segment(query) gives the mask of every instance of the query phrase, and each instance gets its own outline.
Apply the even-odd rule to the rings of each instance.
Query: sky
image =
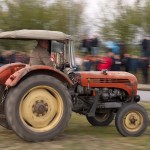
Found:
[[[94,13],[99,13],[100,15],[100,10],[105,7],[105,9],[107,12],[106,8],[107,10],[107,6],[108,4],[110,9],[110,7],[114,7],[114,6],[117,1],[118,0],[82,0],[85,1],[87,3],[85,11],[85,14],[89,15],[87,16],[91,15],[89,16],[93,16],[96,14]],[[133,2],[135,2],[135,0],[123,0],[121,1],[125,4],[132,5]]]
[[[96,11],[98,11],[96,10],[100,8],[98,7],[102,7],[106,5],[107,6],[108,5],[112,5],[116,2],[118,1],[116,0],[111,0],[113,1],[109,0],[84,0],[87,4],[87,8],[86,9],[87,13],[91,13],[91,14]],[[135,0],[122,0],[123,3],[128,4],[132,4]]]

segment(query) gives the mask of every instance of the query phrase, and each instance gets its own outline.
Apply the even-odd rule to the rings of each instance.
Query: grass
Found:
[[[0,149],[7,150],[31,150],[29,149],[44,150],[48,149],[57,150],[114,150],[112,149],[125,150],[129,149],[132,150],[146,150],[150,149],[150,125],[147,129],[143,135],[139,137],[122,137],[117,131],[114,124],[114,120],[108,127],[94,127],[90,125],[84,116],[77,114],[73,113],[72,117],[68,125],[68,126],[62,134],[58,136],[55,140],[46,142],[33,143],[29,143],[24,141],[15,135],[11,130],[7,130],[1,127],[0,128]],[[141,103],[146,109],[150,117],[150,103]]]

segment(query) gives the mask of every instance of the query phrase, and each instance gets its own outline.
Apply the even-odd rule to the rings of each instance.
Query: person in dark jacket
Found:
[[[99,43],[99,41],[97,37],[95,35],[95,37],[91,39],[91,54],[94,55],[98,55]]]
[[[122,63],[119,55],[114,55],[114,58],[112,59],[113,61],[111,68],[111,71],[120,71],[121,69],[121,67]]]
[[[81,52],[86,53],[87,53],[86,40],[87,39],[83,39],[81,42]]]
[[[149,79],[149,62],[148,58],[144,57],[142,57],[141,60],[141,68],[143,76],[143,82],[144,84],[148,84],[148,79],[149,81],[148,77]]]
[[[129,72],[134,74],[135,76],[137,73],[137,71],[139,67],[139,57],[135,55],[132,55],[130,58],[129,68]]]
[[[142,47],[142,57],[150,57],[150,36],[146,36],[142,41],[141,45]]]
[[[124,54],[122,60],[122,65],[124,69],[124,71],[129,72],[130,70],[131,57],[130,54]]]
[[[119,49],[121,58],[122,60],[124,58],[124,54],[126,54],[126,47],[124,42],[120,41],[121,42],[118,42]]]

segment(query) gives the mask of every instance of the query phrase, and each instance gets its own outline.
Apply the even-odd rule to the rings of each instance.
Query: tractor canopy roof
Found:
[[[22,40],[49,40],[64,41],[68,39],[71,39],[71,36],[66,34],[62,32],[57,31],[41,30],[32,30],[24,29],[22,30],[8,31],[4,32],[0,32],[0,39],[7,39]]]

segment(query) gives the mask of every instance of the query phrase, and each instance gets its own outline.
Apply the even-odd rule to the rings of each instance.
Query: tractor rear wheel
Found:
[[[10,126],[9,126],[5,116],[4,114],[0,114],[0,126],[1,126],[9,130],[11,130]]]
[[[70,94],[69,93],[66,87],[58,80],[53,77],[46,75],[36,75],[29,77],[21,82],[15,87],[11,88],[6,98],[5,105],[5,110],[6,118],[10,127],[13,129],[16,134],[25,140],[37,142],[38,141],[43,141],[50,140],[54,138],[63,131],[67,124],[71,116],[72,107]]]
[[[1,85],[0,86],[0,126],[1,126],[9,130],[11,130],[11,128],[10,128],[6,119],[4,108],[4,104],[5,100],[2,99],[5,97],[3,97],[5,94],[5,86]]]

